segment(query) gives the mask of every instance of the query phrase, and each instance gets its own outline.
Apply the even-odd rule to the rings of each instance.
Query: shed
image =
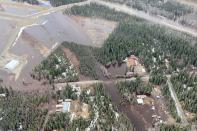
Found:
[[[70,110],[71,102],[70,101],[66,101],[64,102],[63,103],[63,112],[69,112]]]
[[[15,69],[19,64],[19,61],[17,60],[11,60],[11,61],[7,63],[4,67],[6,69],[10,70],[11,71]]]
[[[139,98],[137,100],[138,105],[139,104],[144,104],[143,99]]]

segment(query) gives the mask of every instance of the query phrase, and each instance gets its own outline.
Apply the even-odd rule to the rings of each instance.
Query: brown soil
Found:
[[[108,37],[110,33],[114,30],[117,25],[117,22],[105,20],[103,19],[94,18],[94,19],[86,17],[78,16],[73,16],[73,15],[69,17],[74,20],[77,24],[81,26],[85,33],[88,35],[92,42],[92,45],[90,46],[101,47],[104,42]]]
[[[63,50],[65,54],[69,60],[77,69],[79,72],[80,63],[76,56],[73,52],[69,51],[71,50],[67,48],[64,48]]]

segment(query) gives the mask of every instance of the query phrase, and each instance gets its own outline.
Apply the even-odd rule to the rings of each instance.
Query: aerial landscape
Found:
[[[0,131],[106,131],[197,131],[197,0],[0,0]]]

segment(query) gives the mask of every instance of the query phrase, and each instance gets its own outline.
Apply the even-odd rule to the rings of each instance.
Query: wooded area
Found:
[[[89,77],[93,79],[98,79],[98,77],[96,73],[96,61],[94,57],[92,51],[91,53],[92,48],[87,46],[80,45],[75,43],[63,42],[62,45],[63,48],[67,48],[71,50],[76,56],[80,63],[80,68],[79,66],[80,72],[81,74],[85,76]]]
[[[51,5],[56,7],[59,6],[68,4],[73,3],[82,2],[83,1],[87,1],[85,0],[47,0],[50,1]]]
[[[173,125],[161,124],[160,127],[160,131],[189,131],[192,129],[190,128],[192,127],[188,126],[183,127],[185,126]]]
[[[111,20],[119,21],[121,17],[121,20],[118,26],[110,35],[101,48],[96,48],[94,52],[96,59],[104,65],[109,65],[113,63],[120,62],[120,63],[128,56],[132,54],[138,57],[141,63],[145,66],[146,70],[150,73],[150,82],[156,85],[162,85],[162,92],[166,99],[166,103],[168,107],[170,112],[177,122],[180,122],[180,118],[177,114],[175,104],[173,100],[170,96],[170,93],[167,86],[165,85],[167,80],[166,75],[178,72],[183,69],[188,70],[197,66],[197,46],[196,39],[191,37],[186,36],[186,35],[158,25],[154,25],[151,23],[142,19],[125,15],[120,13],[114,14],[108,17],[107,11],[109,10],[102,6],[102,11],[96,8],[100,6],[93,3],[92,7],[87,6],[89,5],[79,7],[77,6],[66,12],[70,14],[79,15],[90,17],[97,17],[106,19]],[[195,100],[196,100],[195,90],[192,88],[189,89],[194,93],[187,93],[190,91],[186,91],[186,93],[182,93],[183,90],[179,89],[177,92],[180,100],[187,101],[187,104],[184,104],[185,108],[191,107],[190,111],[197,109]],[[142,88],[137,89],[137,84],[133,83],[127,83],[121,82],[118,86],[121,93],[128,96],[129,92],[139,92]],[[171,6],[168,2],[166,6]],[[170,127],[169,129],[174,129],[174,127]],[[164,7],[169,9],[172,7]],[[131,96],[129,100],[133,100]],[[196,81],[196,78],[191,80]],[[180,88],[179,86],[174,88]],[[177,15],[181,13],[177,13]],[[178,85],[182,85],[182,83]],[[149,92],[150,90],[146,90]]]
[[[139,76],[138,79],[137,77],[135,81],[126,82],[128,81],[117,83],[117,85],[116,85],[118,89],[124,98],[125,98],[129,101],[133,103],[134,102],[136,102],[136,99],[133,98],[136,96],[133,96],[134,94],[139,95],[146,95],[150,96],[152,91],[153,87],[150,83],[147,84],[143,83],[141,79],[140,78]]]
[[[51,84],[58,81],[65,82],[77,81],[79,78],[78,79],[78,74],[75,68],[70,62],[67,58],[62,49],[60,48],[58,48],[49,56],[44,60],[41,63],[41,64],[34,68],[31,74],[32,78],[39,80],[39,81],[43,80],[47,80]]]
[[[43,109],[38,109],[38,105],[42,103],[47,101],[46,99],[41,100],[40,97],[33,97],[29,95],[25,95],[14,91],[10,88],[2,87],[0,87],[0,90],[1,94],[5,92],[6,96],[0,98],[0,111],[1,109],[0,118],[1,118],[0,123],[0,128],[4,130],[37,130],[41,129],[41,127],[44,121],[46,115],[48,111]]]
[[[129,17],[130,16],[126,14],[118,11],[113,10],[115,9],[110,9],[104,6],[99,5],[95,3],[90,3],[89,5],[79,6],[74,6],[70,9],[66,10],[65,13],[71,15],[77,15],[89,17],[102,18],[109,20],[116,21],[120,21],[125,19]]]
[[[170,113],[172,116],[176,121],[177,122],[181,122],[181,119],[178,115],[176,108],[175,103],[171,96],[169,89],[170,88],[166,85],[163,85],[161,89],[162,93],[162,94],[165,98],[166,100],[165,101],[169,111],[170,111]]]
[[[192,66],[197,67],[197,44],[195,38],[185,37],[185,35],[160,26],[158,25],[154,25],[142,19],[134,17],[130,17],[124,14],[115,13],[109,17],[105,14],[111,14],[111,10],[107,13],[109,9],[105,9],[105,7],[102,7],[102,10],[97,9],[97,5],[100,9],[99,5],[93,4],[91,8],[89,5],[78,7],[74,7],[68,12],[75,15],[79,15],[91,17],[98,17],[110,20],[114,20],[119,21],[121,17],[121,20],[118,27],[112,33],[105,42],[103,46],[99,49],[95,49],[95,56],[97,57],[98,61],[105,65],[108,65],[117,61],[122,61],[128,56],[132,54],[138,57],[140,61],[146,68],[146,69],[150,74],[150,82],[157,85],[166,85],[166,74],[171,74]],[[180,118],[177,115],[175,106],[174,102],[170,96],[169,92],[168,87],[164,86],[163,89],[163,93],[167,100],[167,104],[171,113],[176,120],[180,122]],[[123,93],[131,91],[126,88],[120,88]],[[192,109],[196,109],[194,101],[189,105],[187,101],[187,106],[193,104]],[[190,98],[191,96],[195,101],[195,95],[191,94]],[[177,92],[179,95],[183,93]],[[136,89],[134,88],[128,88],[131,89]]]
[[[103,131],[115,129],[121,130],[125,130],[134,131],[133,127],[130,123],[127,118],[125,118],[122,114],[118,114],[116,108],[113,106],[109,97],[105,95],[104,88],[102,84],[96,84],[86,89],[81,92],[80,96],[76,96],[76,90],[73,90],[71,86],[68,85],[63,88],[63,91],[57,91],[56,98],[59,99],[65,99],[80,100],[81,103],[85,103],[89,105],[91,114],[89,118],[88,119],[80,118],[75,119],[71,121],[70,118],[70,113],[58,113],[51,115],[49,121],[48,121],[46,129],[50,130],[55,129],[63,129],[69,131],[73,131],[77,129],[77,128],[80,130],[84,130],[89,127],[91,122],[94,122],[94,126],[90,128],[92,129],[90,130],[96,130]],[[92,91],[88,93],[88,90]]]

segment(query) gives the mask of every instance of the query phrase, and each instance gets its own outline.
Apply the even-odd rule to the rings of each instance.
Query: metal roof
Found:
[[[7,63],[4,67],[6,69],[10,70],[11,71],[15,69],[16,67],[17,65],[18,67],[19,61],[17,60],[11,60],[11,61]]]
[[[67,112],[71,110],[70,109],[71,102],[63,102],[63,112]]]

